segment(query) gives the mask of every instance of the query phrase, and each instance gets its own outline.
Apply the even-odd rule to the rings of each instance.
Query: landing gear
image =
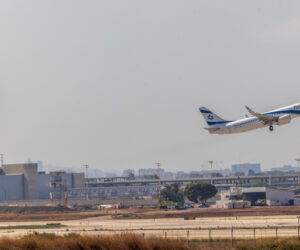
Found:
[[[274,128],[273,127],[271,124],[269,127],[269,131],[271,131],[272,132]]]

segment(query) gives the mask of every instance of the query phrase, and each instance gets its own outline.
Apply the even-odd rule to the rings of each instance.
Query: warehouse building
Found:
[[[221,205],[227,203],[232,200],[236,200],[249,201],[253,207],[254,206],[259,204],[263,205],[265,200],[265,205],[270,206],[277,206],[294,205],[294,201],[295,195],[293,191],[274,188],[268,187],[252,187],[248,188],[236,187],[232,187],[227,191],[223,191],[221,194],[221,200],[217,202],[217,205]]]
[[[70,189],[76,188],[80,188],[84,187],[84,173],[77,173],[55,172],[51,172],[47,174],[44,172],[38,172],[38,167],[36,163],[26,163],[24,164],[7,164],[3,165],[0,169],[0,201],[19,200],[26,200],[49,199],[51,191],[55,196],[61,189],[63,184],[64,188],[63,192]],[[57,186],[51,188],[50,184],[52,179],[58,174],[59,173],[62,183],[57,183]]]
[[[242,191],[243,199],[251,202],[252,206],[253,205],[259,200],[266,200],[266,205],[271,206],[277,206],[294,205],[294,199],[295,195],[293,191],[279,189],[267,187],[254,187],[250,188],[242,188]]]
[[[13,175],[0,175],[0,201],[11,200],[24,200],[24,182],[23,175],[20,175],[17,174]]]

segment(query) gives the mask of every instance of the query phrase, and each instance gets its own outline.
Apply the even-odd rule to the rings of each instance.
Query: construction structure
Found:
[[[54,171],[49,173],[50,175],[49,188],[50,192],[49,197],[50,195],[50,200],[53,201],[54,199],[59,200],[61,200],[62,204],[67,205],[67,192],[68,188],[67,181],[64,177],[66,173],[65,171]]]

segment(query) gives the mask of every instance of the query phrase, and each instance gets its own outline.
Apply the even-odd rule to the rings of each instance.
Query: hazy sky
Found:
[[[231,163],[246,162],[261,162],[263,168],[295,163],[294,159],[300,156],[300,119],[281,127],[276,126],[274,132],[270,133],[267,128],[236,135],[211,135],[203,129],[207,125],[198,110],[198,106],[206,106],[225,119],[238,119],[247,113],[243,105],[248,105],[257,112],[263,112],[278,107],[300,102],[300,1],[198,1],[155,0],[101,1],[52,0],[46,1],[0,1],[0,116],[0,151],[5,154],[6,161],[10,163],[41,160],[47,164],[80,168],[83,163],[105,171],[153,167],[156,160],[160,160],[165,170],[199,170],[207,167],[207,161],[211,159],[219,162],[217,168],[230,167]]]

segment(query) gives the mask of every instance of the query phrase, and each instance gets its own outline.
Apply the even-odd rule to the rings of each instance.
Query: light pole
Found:
[[[297,167],[298,169],[297,168],[298,178],[298,186],[300,186],[300,169],[299,168],[300,158],[296,158],[298,159],[295,159],[297,163]]]
[[[212,173],[213,161],[211,160],[209,161],[208,161],[210,165],[211,169],[211,177],[210,175],[211,179],[210,177],[211,181],[211,184],[213,184],[212,175],[214,174]]]
[[[86,192],[86,200],[90,199],[89,198],[88,193],[88,170],[89,166],[86,164],[82,166],[85,168],[86,172],[85,182]]]
[[[156,163],[156,165],[158,169],[158,174],[159,184],[158,188],[159,194],[159,203],[161,199],[161,183],[160,172],[160,168],[161,164],[158,160]]]

